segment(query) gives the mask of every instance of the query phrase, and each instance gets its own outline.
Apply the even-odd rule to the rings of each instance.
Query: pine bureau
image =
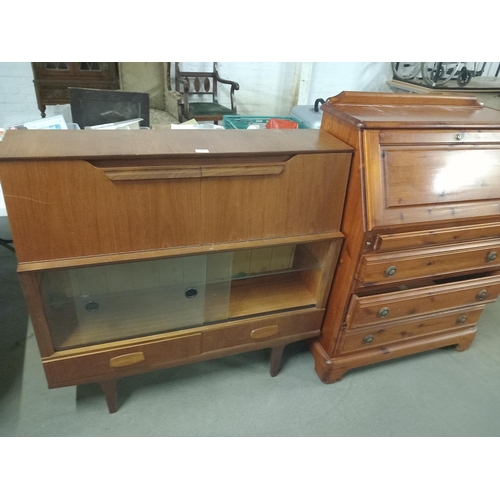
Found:
[[[329,299],[321,336],[311,344],[317,374],[325,382],[336,382],[350,369],[443,346],[456,345],[458,350],[468,349],[475,335],[477,323],[485,305],[495,301],[500,291],[500,112],[483,106],[473,98],[372,93],[345,92],[326,101],[321,128],[355,148],[342,226],[345,239]]]

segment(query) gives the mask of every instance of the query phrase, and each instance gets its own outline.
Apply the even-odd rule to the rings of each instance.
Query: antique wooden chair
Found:
[[[192,119],[199,121],[212,121],[216,123],[220,120],[222,120],[224,115],[237,114],[234,96],[234,92],[239,89],[239,84],[233,81],[222,79],[218,73],[217,63],[213,62],[213,72],[191,72],[181,71],[179,67],[179,63],[175,63],[175,90],[181,94],[182,98],[179,102],[179,121],[182,122]],[[225,84],[230,85],[230,108],[229,108],[218,103],[218,84]]]

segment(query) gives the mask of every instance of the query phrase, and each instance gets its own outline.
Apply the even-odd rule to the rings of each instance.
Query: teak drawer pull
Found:
[[[271,175],[278,175],[283,172],[284,166],[282,165],[270,165],[268,166],[240,166],[202,167],[201,173],[201,177],[217,177],[240,176],[248,176]]]
[[[201,171],[198,169],[189,168],[181,169],[132,169],[106,168],[108,169],[103,169],[106,176],[112,181],[130,181],[149,180],[172,179],[195,178],[201,178]]]
[[[267,338],[275,335],[279,333],[279,330],[278,325],[271,325],[273,326],[268,326],[256,329],[251,331],[250,336],[252,339],[257,340]]]
[[[116,368],[123,367],[138,363],[144,361],[145,357],[143,352],[137,352],[118,356],[110,359],[110,367]]]
[[[220,177],[262,176],[263,175],[278,175],[282,173],[284,169],[284,164],[273,164],[271,165],[233,165],[208,167],[204,166],[168,167],[163,168],[159,167],[153,168],[141,167],[121,167],[103,168],[105,174],[111,181],[127,181],[150,180],[173,179]]]

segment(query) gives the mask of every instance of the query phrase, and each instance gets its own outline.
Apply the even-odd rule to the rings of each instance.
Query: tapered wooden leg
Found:
[[[106,399],[107,404],[109,413],[113,413],[117,412],[118,408],[117,403],[117,379],[109,381],[101,382],[100,384]]]
[[[284,351],[285,345],[282,345],[271,348],[270,365],[270,374],[273,378],[278,374],[280,366],[282,355]]]

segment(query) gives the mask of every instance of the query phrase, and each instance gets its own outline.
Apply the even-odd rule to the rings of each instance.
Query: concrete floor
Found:
[[[481,318],[476,339],[468,351],[459,354],[452,348],[445,348],[348,372],[340,383],[323,385],[313,370],[313,358],[304,343],[287,346],[279,376],[271,378],[268,373],[268,351],[264,350],[122,379],[119,383],[119,412],[110,416],[99,386],[93,385],[48,390],[35,340],[16,274],[16,259],[14,254],[0,246],[0,436],[500,436],[500,331],[500,302],[488,306]],[[4,218],[0,218],[0,237],[8,238],[8,227]]]

